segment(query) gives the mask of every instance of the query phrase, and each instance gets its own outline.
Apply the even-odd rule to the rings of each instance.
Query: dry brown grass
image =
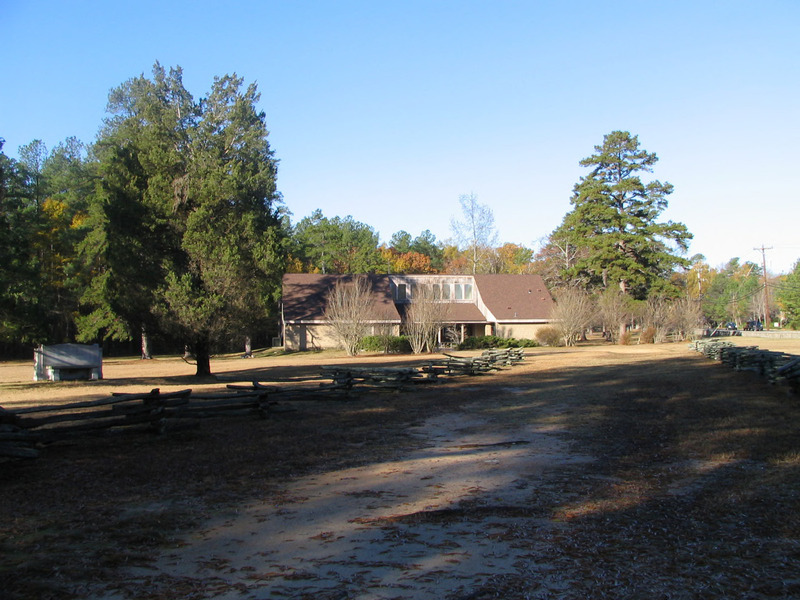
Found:
[[[272,498],[273,503],[292,500],[272,496],[281,482],[305,473],[382,460],[403,452],[411,442],[406,428],[434,414],[464,410],[478,412],[498,428],[523,422],[559,429],[577,453],[595,456],[596,461],[569,463],[532,481],[530,505],[521,507],[464,504],[453,511],[415,514],[411,519],[460,520],[514,517],[499,536],[529,550],[531,568],[522,565],[517,575],[496,576],[457,600],[496,598],[784,598],[800,596],[800,401],[750,373],[735,373],[688,350],[684,343],[659,346],[594,346],[571,349],[535,348],[524,365],[488,376],[466,378],[411,393],[366,395],[346,402],[305,402],[264,421],[235,418],[199,422],[171,430],[163,437],[135,431],[51,446],[36,462],[0,462],[0,598],[80,598],[112,584],[131,565],[146,566],[157,550],[178,543],[183,532],[252,498]],[[329,354],[214,363],[212,367],[233,377],[267,379],[314,374],[320,365],[347,359]],[[159,362],[178,372],[147,374],[147,363],[107,365],[105,383],[131,392],[158,387],[195,387],[176,361]],[[148,589],[125,590],[133,596],[155,598],[206,598],[221,594],[225,584],[211,578],[186,581],[152,581]],[[4,377],[1,388],[19,406],[41,390],[60,392],[64,399],[108,393],[104,386],[34,385]],[[532,565],[549,565],[546,573]]]

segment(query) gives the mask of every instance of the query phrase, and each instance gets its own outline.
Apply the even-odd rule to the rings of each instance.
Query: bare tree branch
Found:
[[[349,279],[339,279],[328,294],[325,315],[325,319],[331,328],[336,339],[349,356],[356,355],[360,347],[361,341],[369,332],[369,323],[372,311],[371,298],[371,286],[366,277],[360,276]]]

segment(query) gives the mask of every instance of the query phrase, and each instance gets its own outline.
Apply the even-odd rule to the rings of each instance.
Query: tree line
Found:
[[[540,273],[555,291],[576,288],[598,297],[610,289],[640,303],[652,298],[689,298],[699,303],[708,321],[746,321],[755,314],[759,287],[769,290],[759,266],[733,259],[722,268],[710,268],[701,257],[685,257],[691,235],[684,224],[660,220],[673,185],[640,179],[658,162],[655,154],[641,149],[637,137],[621,130],[610,133],[581,164],[590,171],[574,185],[569,213],[536,250],[514,243],[499,244],[492,210],[471,193],[459,197],[460,217],[451,221],[452,238],[441,242],[427,229],[415,235],[399,230],[382,244],[375,229],[350,217],[326,216],[320,209],[294,223],[277,186],[278,162],[269,143],[266,115],[258,109],[258,88],[234,74],[215,78],[206,96],[196,99],[184,86],[180,67],[166,69],[156,62],[150,75],[135,76],[111,91],[101,129],[92,145],[71,137],[48,150],[39,139],[19,148],[17,160],[7,155],[0,139],[0,340],[9,344],[141,339],[143,357],[154,339],[178,342],[197,358],[198,374],[207,374],[212,351],[277,327],[281,275],[286,272],[359,273]],[[772,305],[792,325],[798,322],[796,273],[768,283],[775,286]]]

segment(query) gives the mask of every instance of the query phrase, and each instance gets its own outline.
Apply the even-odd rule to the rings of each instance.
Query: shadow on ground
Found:
[[[0,585],[11,598],[73,598],[116,581],[124,588],[130,565],[151,565],[154,548],[167,547],[206,528],[209,518],[265,502],[275,504],[298,478],[332,476],[347,469],[380,467],[419,450],[411,428],[441,415],[466,415],[479,423],[464,435],[550,431],[576,456],[591,456],[593,461],[564,461],[546,469],[511,477],[505,489],[493,489],[496,496],[516,498],[513,504],[476,493],[443,510],[394,511],[393,520],[374,525],[386,533],[416,522],[452,529],[494,521],[493,539],[521,552],[513,569],[480,577],[440,596],[455,598],[665,598],[790,597],[800,595],[797,571],[800,560],[800,401],[752,374],[732,372],[695,354],[650,355],[560,351],[539,355],[523,366],[487,376],[466,378],[408,393],[368,394],[343,403],[308,402],[266,421],[247,420],[205,421],[160,437],[139,433],[83,440],[52,447],[35,463],[4,463],[0,475],[0,510],[7,516],[2,526]],[[179,598],[191,584],[198,598],[245,592],[254,582],[221,566],[187,582],[130,579],[130,594],[147,584],[151,598]],[[327,590],[358,598],[359,583],[340,582]],[[419,560],[439,564],[443,548],[421,549]],[[381,597],[414,597],[398,583]],[[235,376],[265,381],[263,370],[243,371]],[[326,560],[348,562],[347,554]],[[305,576],[323,577],[312,570]]]

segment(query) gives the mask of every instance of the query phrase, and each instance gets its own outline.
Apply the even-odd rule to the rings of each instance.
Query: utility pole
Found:
[[[762,262],[764,293],[764,327],[767,331],[770,328],[769,323],[770,320],[768,280],[767,275],[765,255],[766,250],[774,249],[771,247],[767,248],[763,245],[759,248],[754,248],[754,250],[762,252]]]

